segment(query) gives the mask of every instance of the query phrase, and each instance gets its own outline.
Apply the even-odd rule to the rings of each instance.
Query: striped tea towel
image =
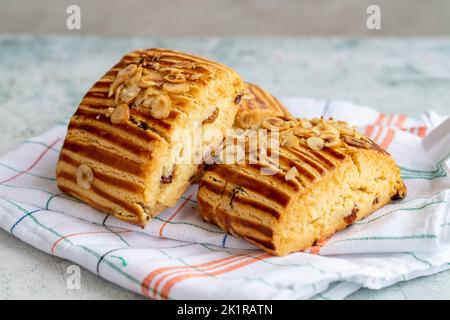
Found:
[[[80,202],[61,193],[56,186],[54,172],[59,150],[64,138],[66,125],[59,125],[41,136],[25,141],[14,151],[0,158],[0,227],[33,246],[50,254],[70,260],[125,288],[152,298],[165,299],[282,299],[316,298],[321,299],[340,299],[361,287],[380,288],[401,281],[450,269],[450,219],[449,212],[450,190],[450,122],[432,112],[426,112],[420,121],[401,115],[386,115],[371,109],[337,101],[322,101],[310,99],[286,98],[284,102],[295,116],[312,117],[321,116],[347,120],[389,151],[400,165],[408,190],[407,199],[386,206],[328,239],[307,250],[284,257],[273,257],[201,220],[196,210],[196,185],[191,186],[177,205],[154,218],[145,229],[133,226],[101,213]]]

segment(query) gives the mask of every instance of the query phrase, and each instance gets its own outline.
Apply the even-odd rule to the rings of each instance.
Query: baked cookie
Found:
[[[258,128],[266,117],[282,117],[288,119],[293,118],[287,109],[282,105],[280,101],[265,90],[255,84],[245,83],[244,95],[239,105],[239,109],[234,122],[234,127],[243,129],[254,128]]]
[[[197,172],[200,163],[184,157],[193,155],[197,158],[201,150],[198,144],[192,143],[196,130],[212,128],[224,133],[226,129],[231,128],[243,93],[243,83],[238,75],[228,67],[204,58],[166,49],[137,50],[126,55],[93,86],[84,97],[71,119],[56,170],[57,185],[60,189],[98,209],[126,221],[143,226],[153,216],[176,203]]]
[[[217,225],[224,230],[249,241],[271,254],[282,255],[309,248],[317,241],[323,240],[350,224],[367,216],[393,199],[402,199],[406,194],[406,188],[400,177],[400,171],[395,162],[386,151],[342,121],[315,119],[299,119],[284,121],[278,118],[267,118],[263,123],[263,127],[269,130],[268,137],[275,137],[279,133],[279,149],[270,145],[267,149],[271,159],[263,153],[256,154],[247,146],[249,139],[246,139],[244,164],[217,164],[208,168],[201,180],[198,195],[198,207],[203,218]],[[263,145],[262,141],[258,141],[258,149]],[[261,169],[266,169],[264,175]]]

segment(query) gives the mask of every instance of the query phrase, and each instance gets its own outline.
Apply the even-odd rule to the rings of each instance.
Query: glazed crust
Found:
[[[271,254],[282,255],[309,248],[316,242],[327,238],[348,225],[367,216],[393,199],[403,198],[406,194],[406,188],[400,177],[400,170],[392,158],[381,148],[367,138],[358,135],[349,140],[350,130],[340,137],[341,141],[332,146],[314,150],[308,138],[313,135],[305,129],[305,136],[298,137],[297,142],[288,146],[281,145],[279,151],[279,168],[273,168],[275,175],[263,175],[260,170],[267,165],[259,159],[257,164],[218,164],[207,169],[200,183],[198,195],[198,207],[203,218],[217,225],[226,231],[245,239]],[[288,126],[287,131],[292,130],[292,126]]]
[[[222,131],[232,126],[237,111],[236,98],[242,94],[243,84],[238,75],[228,67],[201,57],[170,50],[154,48],[145,50],[138,50],[127,54],[99,80],[87,92],[69,123],[68,130],[56,169],[57,184],[62,191],[77,198],[98,209],[126,221],[143,226],[150,218],[176,202],[190,183],[188,179],[198,171],[198,163],[176,165],[173,156],[175,148],[180,144],[175,134],[179,130],[187,130],[185,135],[191,135],[195,126],[216,128]],[[77,182],[77,172],[82,164],[89,168],[94,177],[87,188],[83,188],[83,183]],[[132,71],[121,79],[128,69]]]
[[[249,83],[245,83],[245,87],[244,94],[239,104],[239,109],[234,122],[234,127],[245,129],[259,127],[264,119],[268,117],[282,117],[286,119],[292,119],[293,117],[280,101],[258,85]]]

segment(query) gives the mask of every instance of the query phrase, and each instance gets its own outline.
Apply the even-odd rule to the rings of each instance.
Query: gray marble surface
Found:
[[[234,67],[247,81],[259,83],[277,96],[291,95],[344,100],[373,107],[385,112],[404,113],[411,116],[417,116],[425,109],[433,109],[441,114],[450,114],[450,38],[379,38],[375,39],[339,38],[175,38],[168,39],[142,38],[46,37],[0,35],[0,154],[12,149],[22,140],[40,134],[57,123],[68,119],[91,84],[98,78],[123,54],[129,50],[156,46],[183,50],[215,59]],[[82,269],[81,290],[71,290],[66,287],[68,261],[45,254],[23,243],[5,232],[0,231],[0,299],[136,299],[141,298]],[[372,290],[363,289],[348,297],[354,299],[450,299],[450,271],[401,283],[384,289]]]

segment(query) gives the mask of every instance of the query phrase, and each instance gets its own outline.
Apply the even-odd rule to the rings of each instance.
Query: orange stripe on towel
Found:
[[[150,290],[150,286],[153,280],[158,276],[166,272],[176,270],[202,269],[202,268],[219,264],[222,262],[228,261],[241,256],[234,255],[230,256],[211,261],[200,264],[189,266],[181,266],[165,267],[157,269],[149,273],[144,279],[141,284],[141,291],[144,296],[149,296],[148,290]]]
[[[377,142],[377,141],[380,137],[383,131],[384,131],[384,127],[379,126],[378,128],[377,126],[378,130],[378,131],[376,135],[373,140],[376,144]]]
[[[268,254],[263,254],[253,257],[249,257],[249,259],[230,266],[207,274],[201,273],[193,273],[181,275],[173,278],[166,282],[161,291],[161,296],[164,300],[169,298],[170,291],[173,287],[173,286],[182,281],[193,278],[202,278],[210,276],[216,276],[220,275],[239,269],[257,262],[272,257]]]
[[[386,135],[381,144],[381,147],[386,150],[388,150],[387,149],[391,143],[395,135],[395,133],[396,131],[392,129],[389,129]]]
[[[386,126],[390,126],[392,121],[394,117],[394,115],[392,114],[390,115],[389,115],[386,125]]]
[[[398,118],[397,122],[396,122],[395,126],[399,128],[403,128],[403,126],[407,118],[406,115],[401,114]]]
[[[383,113],[379,113],[379,115],[375,122],[374,121],[374,125],[381,125],[381,124],[385,118],[385,114]]]
[[[423,127],[419,127],[418,132],[418,136],[422,137],[422,138],[426,136],[426,134],[427,128],[422,126]]]
[[[368,125],[367,127],[366,125],[365,135],[370,138],[373,133],[374,129],[374,126],[372,125]]]

